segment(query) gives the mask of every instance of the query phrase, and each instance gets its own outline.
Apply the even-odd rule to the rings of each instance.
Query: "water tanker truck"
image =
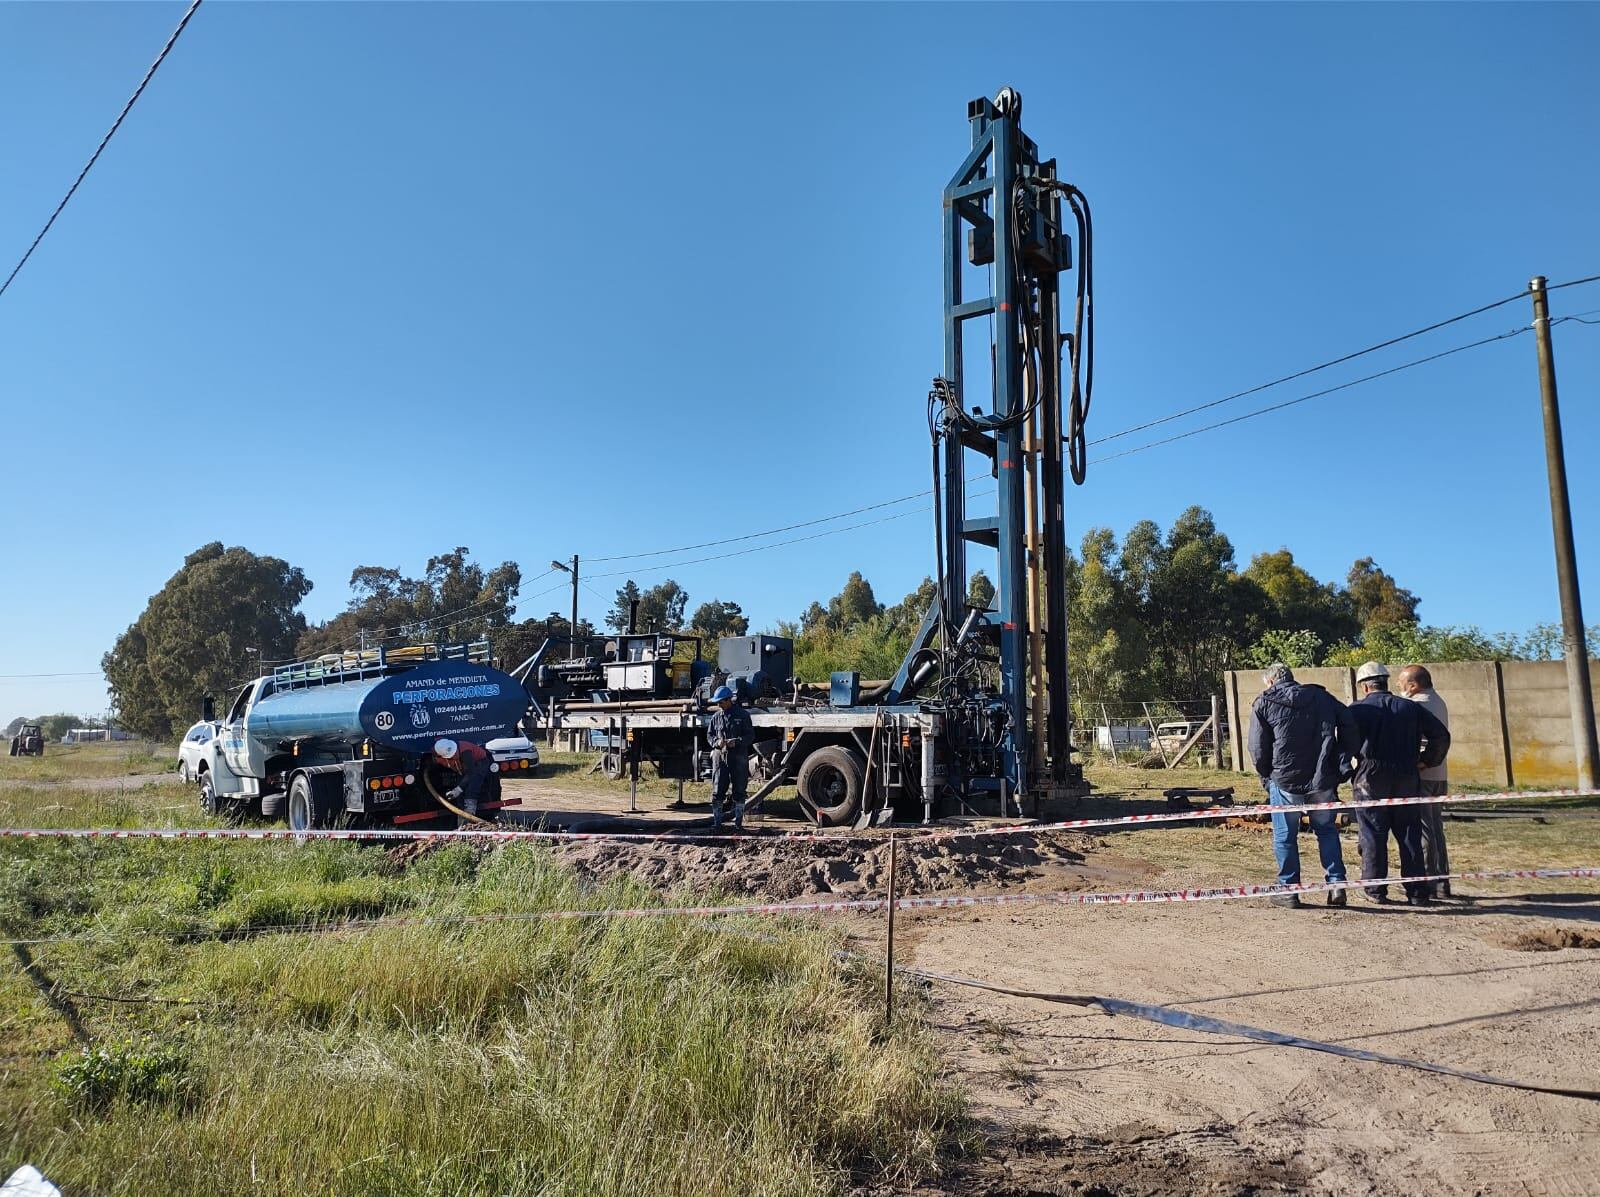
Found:
[[[514,800],[501,797],[499,779],[536,768],[538,751],[516,731],[529,701],[521,683],[492,665],[487,643],[331,654],[283,666],[243,687],[195,768],[201,806],[209,813],[256,814],[269,819],[284,817],[295,831],[340,826],[456,826],[458,816],[445,797],[454,784],[430,753],[440,738],[474,742],[490,751],[493,771],[481,797],[480,817],[490,819]]]

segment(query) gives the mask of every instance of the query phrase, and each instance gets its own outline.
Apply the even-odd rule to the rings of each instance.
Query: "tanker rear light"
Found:
[[[912,738],[909,733],[903,733],[901,742],[903,748],[911,748]]]

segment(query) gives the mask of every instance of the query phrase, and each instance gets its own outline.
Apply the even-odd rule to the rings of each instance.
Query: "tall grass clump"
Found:
[[[269,909],[327,911],[327,895],[358,891],[413,921],[354,930],[210,937],[145,960],[165,973],[162,993],[185,1006],[123,1009],[111,1017],[143,1020],[140,1043],[160,1043],[182,1060],[185,1101],[79,1100],[40,1072],[0,1078],[11,1116],[0,1131],[0,1168],[32,1161],[70,1192],[282,1195],[321,1192],[394,1195],[567,1194],[839,1194],[865,1178],[887,1183],[925,1173],[962,1114],[914,1015],[887,1032],[881,1021],[881,972],[841,955],[836,937],[814,926],[740,920],[483,918],[487,914],[642,906],[658,900],[632,882],[587,887],[539,846],[513,845],[489,851],[455,844],[399,870],[377,849],[328,844],[325,855],[284,851],[277,881],[238,855],[204,852],[174,859],[173,879],[143,877],[142,889],[170,903],[179,891],[189,918],[216,931]]]

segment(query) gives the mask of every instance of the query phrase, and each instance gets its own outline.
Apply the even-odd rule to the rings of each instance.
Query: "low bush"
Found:
[[[186,1053],[174,1046],[153,1046],[124,1041],[84,1049],[58,1062],[52,1079],[56,1088],[76,1110],[103,1113],[118,1101],[134,1107],[148,1107],[186,1103],[194,1097],[197,1088]]]

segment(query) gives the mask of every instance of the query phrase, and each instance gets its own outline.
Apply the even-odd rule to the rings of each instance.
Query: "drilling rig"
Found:
[[[1089,202],[1021,130],[1022,97],[1010,88],[968,104],[971,147],[943,192],[943,365],[928,394],[937,588],[916,637],[894,677],[864,688],[855,675],[837,674],[822,688],[780,674],[773,661],[793,661],[787,640],[757,637],[765,644],[761,684],[739,692],[757,732],[751,775],[763,782],[752,803],[784,784],[795,784],[803,807],[820,823],[884,822],[901,806],[921,802],[923,818],[995,803],[1002,815],[1084,792],[1082,769],[1072,758],[1067,631],[1066,479],[1085,481],[1085,431],[1093,380],[1093,242]],[[655,683],[637,692],[578,680],[637,672],[658,682],[673,651],[621,637],[566,662],[545,664],[549,644],[512,673],[526,679],[532,702],[528,724],[584,733],[608,754],[612,772],[637,778],[640,760],[650,760],[664,777],[700,778],[709,688],[724,681],[722,672],[688,679],[694,691],[684,695]],[[970,544],[989,545],[997,554],[996,595],[988,610],[968,606]],[[994,478],[997,497],[993,515],[968,512],[968,479],[977,469]],[[1063,280],[1070,280],[1071,330],[1063,332]]]

